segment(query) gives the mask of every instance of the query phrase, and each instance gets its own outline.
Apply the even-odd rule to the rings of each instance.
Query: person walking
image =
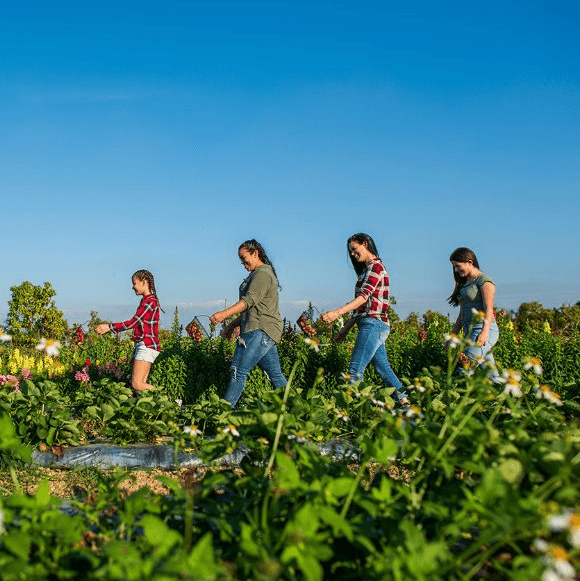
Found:
[[[285,387],[288,383],[281,371],[277,345],[281,338],[283,329],[283,321],[279,312],[278,280],[275,270],[262,245],[254,239],[244,241],[238,248],[238,256],[244,267],[250,274],[244,279],[239,288],[239,301],[230,307],[210,315],[211,324],[217,325],[229,317],[236,316],[222,331],[222,336],[230,338],[237,326],[241,328],[231,366],[229,382],[224,397],[234,409],[244,389],[248,373],[257,365],[263,370],[275,388]]]
[[[159,354],[160,350],[159,333],[158,329],[160,306],[156,291],[153,274],[147,270],[138,270],[132,276],[132,287],[136,295],[142,297],[134,317],[124,322],[99,324],[95,329],[97,334],[104,334],[108,332],[118,333],[132,328],[132,339],[135,344],[131,385],[135,391],[147,391],[155,387],[147,383],[148,376],[153,363]]]
[[[347,251],[358,278],[355,287],[355,299],[340,308],[323,313],[322,320],[329,324],[341,316],[354,310],[354,315],[350,318],[336,335],[335,340],[340,343],[346,336],[352,326],[358,325],[358,332],[348,370],[350,382],[361,381],[367,366],[371,363],[381,378],[390,386],[395,387],[395,391],[392,396],[396,403],[403,405],[409,405],[408,397],[400,381],[392,370],[386,353],[385,342],[390,332],[390,324],[388,315],[389,301],[389,278],[372,237],[364,233],[358,233],[350,237],[347,242]]]
[[[489,378],[496,384],[499,377],[491,348],[498,342],[499,332],[494,313],[495,284],[492,279],[481,271],[475,253],[467,247],[460,247],[453,251],[449,259],[452,265],[455,287],[447,301],[454,307],[460,306],[459,313],[452,332],[457,335],[461,330],[470,343],[464,351],[467,358],[479,365],[484,362],[490,367]],[[476,319],[475,313],[481,313]]]

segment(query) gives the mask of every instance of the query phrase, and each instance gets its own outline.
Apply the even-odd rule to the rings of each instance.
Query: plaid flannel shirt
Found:
[[[388,324],[389,322],[388,314],[389,302],[389,278],[380,258],[376,258],[370,262],[365,270],[360,274],[355,287],[355,297],[362,296],[366,298],[366,302],[356,309],[356,317],[370,316],[383,321]]]
[[[118,323],[110,323],[109,326],[112,332],[117,333],[130,329],[133,330],[132,340],[136,343],[142,342],[149,348],[160,351],[159,337],[158,333],[159,309],[158,301],[152,293],[142,298],[136,313],[130,320]]]

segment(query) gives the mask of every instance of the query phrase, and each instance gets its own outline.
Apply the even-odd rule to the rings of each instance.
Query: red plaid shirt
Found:
[[[362,296],[366,298],[366,302],[356,309],[356,317],[370,316],[389,323],[388,313],[389,303],[389,278],[380,258],[376,258],[369,263],[365,271],[360,274],[355,287],[355,297]]]
[[[160,348],[158,331],[159,311],[160,311],[158,301],[152,293],[142,298],[136,313],[130,320],[118,323],[110,323],[109,326],[112,332],[117,333],[130,329],[133,330],[132,340],[136,343],[143,342],[147,347],[160,352]]]

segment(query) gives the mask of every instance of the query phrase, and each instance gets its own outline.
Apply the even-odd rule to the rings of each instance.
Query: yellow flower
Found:
[[[551,329],[550,325],[548,321],[545,321],[543,325],[543,331],[548,334],[551,334]]]

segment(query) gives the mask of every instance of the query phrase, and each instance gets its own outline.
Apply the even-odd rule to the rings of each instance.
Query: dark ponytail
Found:
[[[252,254],[253,252],[258,251],[258,256],[261,262],[270,266],[278,283],[278,288],[281,289],[275,269],[272,263],[268,257],[262,245],[255,239],[251,239],[241,243],[238,249],[238,253],[241,249],[245,249],[248,253]]]

